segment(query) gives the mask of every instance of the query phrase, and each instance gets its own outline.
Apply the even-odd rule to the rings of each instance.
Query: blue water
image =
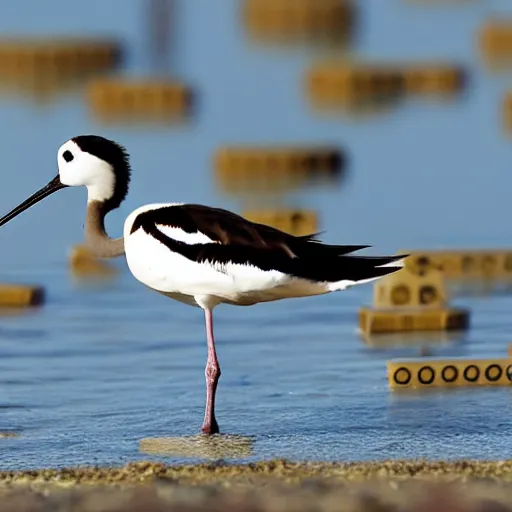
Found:
[[[64,140],[81,133],[98,133],[124,143],[132,154],[134,173],[131,193],[123,206],[109,217],[107,227],[114,236],[120,233],[124,216],[144,202],[192,201],[242,210],[242,198],[223,196],[215,185],[210,160],[219,144],[327,142],[346,148],[350,155],[348,177],[341,185],[323,190],[303,190],[283,198],[283,203],[318,210],[326,242],[374,244],[373,253],[420,247],[511,247],[512,138],[502,131],[500,106],[505,92],[512,84],[512,75],[493,76],[485,72],[477,53],[476,36],[480,24],[489,16],[512,11],[507,1],[455,3],[451,6],[423,7],[402,0],[367,0],[361,4],[361,29],[349,55],[359,58],[453,60],[469,67],[472,85],[459,99],[448,102],[411,101],[386,114],[356,121],[341,117],[324,119],[310,110],[302,91],[303,72],[322,54],[305,50],[272,50],[249,43],[238,20],[235,1],[180,0],[175,45],[169,52],[169,72],[197,87],[200,100],[197,117],[188,126],[174,127],[101,126],[90,117],[80,89],[41,106],[8,94],[0,98],[1,167],[0,210],[6,211],[56,175],[56,149]],[[138,450],[142,438],[194,436],[200,429],[204,403],[205,338],[202,312],[153,293],[132,278],[123,260],[117,262],[121,276],[104,287],[82,287],[70,277],[67,267],[68,248],[81,241],[86,191],[67,189],[34,208],[0,230],[1,281],[44,284],[49,300],[39,311],[18,316],[0,316],[0,432],[18,432],[18,437],[0,440],[2,469],[98,463],[113,464],[150,456]],[[456,390],[451,392],[391,393],[387,386],[385,360],[419,355],[419,344],[384,347],[364,341],[357,332],[357,311],[372,300],[371,284],[339,294],[240,308],[226,306],[216,309],[215,328],[222,374],[218,394],[218,418],[222,431],[251,438],[251,460],[272,457],[351,460],[412,457],[507,458],[512,439],[511,397],[509,388]],[[107,34],[122,38],[130,52],[122,73],[139,76],[151,71],[142,2],[93,0],[75,5],[63,0],[27,0],[0,5],[0,34]],[[512,339],[511,296],[456,297],[453,304],[471,308],[471,330],[440,341],[425,337],[435,356],[502,357]],[[168,461],[183,460],[182,456],[156,457]]]

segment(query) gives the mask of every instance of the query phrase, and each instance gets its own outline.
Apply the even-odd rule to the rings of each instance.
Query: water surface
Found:
[[[512,77],[485,74],[476,52],[476,30],[487,16],[507,10],[506,2],[480,2],[428,9],[397,1],[367,0],[362,8],[362,25],[352,55],[384,59],[441,59],[462,62],[472,71],[471,86],[461,98],[441,104],[424,101],[410,102],[385,115],[358,121],[319,118],[309,109],[302,92],[302,73],[321,54],[305,51],[271,51],[246,42],[233,1],[186,0],[180,9],[176,46],[169,54],[169,71],[197,87],[200,99],[197,117],[185,127],[99,126],[89,115],[80,90],[42,106],[7,96],[0,98],[1,164],[0,210],[8,210],[55,175],[57,147],[66,139],[79,133],[99,133],[125,144],[133,156],[133,187],[125,204],[107,220],[112,235],[120,234],[123,218],[134,208],[146,202],[175,201],[199,202],[242,210],[241,198],[221,196],[215,185],[211,167],[212,152],[221,144],[316,142],[339,144],[350,153],[348,180],[328,190],[304,190],[281,199],[285,204],[318,209],[327,242],[374,244],[373,254],[417,247],[510,247],[512,141],[501,130],[501,103]],[[192,436],[199,431],[203,414],[206,347],[202,312],[156,294],[135,281],[120,260],[121,277],[105,288],[79,288],[67,272],[67,250],[82,237],[85,190],[64,190],[0,230],[0,279],[11,282],[33,282],[47,287],[48,303],[34,314],[0,318],[0,431],[20,433],[16,438],[1,439],[2,469],[81,464],[115,464],[150,456],[137,450],[142,438]],[[357,333],[357,309],[372,300],[372,286],[365,285],[341,294],[240,308],[225,306],[216,310],[215,326],[222,373],[218,395],[218,417],[222,431],[252,438],[252,460],[271,457],[350,460],[413,457],[450,458],[455,457],[508,458],[512,439],[510,389],[504,388],[397,394],[387,389],[385,361],[392,357],[418,356],[419,347],[380,348],[364,343]],[[5,34],[111,34],[122,38],[130,52],[122,73],[139,76],[150,70],[145,29],[139,3],[95,0],[75,6],[62,0],[26,1],[0,6],[0,30]],[[471,308],[471,329],[453,340],[432,343],[435,356],[502,357],[512,339],[511,297],[503,296],[457,298],[455,304]]]

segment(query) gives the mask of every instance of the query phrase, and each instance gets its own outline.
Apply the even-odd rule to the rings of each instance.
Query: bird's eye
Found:
[[[66,150],[62,155],[65,161],[68,162],[72,161],[74,158],[73,154],[68,150]]]

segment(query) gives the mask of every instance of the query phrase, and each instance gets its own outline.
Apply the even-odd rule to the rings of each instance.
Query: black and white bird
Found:
[[[88,195],[85,229],[85,242],[95,256],[108,259],[126,254],[128,267],[137,280],[168,297],[204,309],[207,339],[206,388],[206,406],[202,430],[206,435],[220,432],[214,410],[217,384],[221,373],[215,349],[212,311],[219,304],[246,306],[283,299],[320,295],[345,289],[353,285],[369,282],[396,271],[403,266],[402,260],[406,255],[379,257],[349,255],[369,245],[327,245],[317,240],[316,235],[294,236],[269,226],[255,223],[227,210],[194,204],[170,203],[147,204],[136,209],[124,220],[124,237],[112,239],[105,231],[104,218],[111,211],[119,206],[128,193],[131,172],[129,156],[125,148],[115,142],[96,135],[81,135],[68,140],[59,148],[57,153],[58,175],[45,186],[0,219],[1,226],[52,193],[69,186],[86,186]]]

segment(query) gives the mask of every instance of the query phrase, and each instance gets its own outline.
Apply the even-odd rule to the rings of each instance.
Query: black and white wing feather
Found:
[[[131,226],[130,235],[140,229],[160,242],[170,250],[198,263],[208,263],[220,271],[227,264],[254,266],[264,271],[278,271],[284,274],[317,282],[360,281],[373,279],[393,272],[401,268],[399,264],[393,265],[407,255],[379,257],[350,255],[356,251],[370,246],[364,245],[333,245],[325,244],[318,240],[315,234],[304,236],[294,236],[272,227],[252,222],[238,215],[223,209],[191,204],[164,206],[139,213]]]

